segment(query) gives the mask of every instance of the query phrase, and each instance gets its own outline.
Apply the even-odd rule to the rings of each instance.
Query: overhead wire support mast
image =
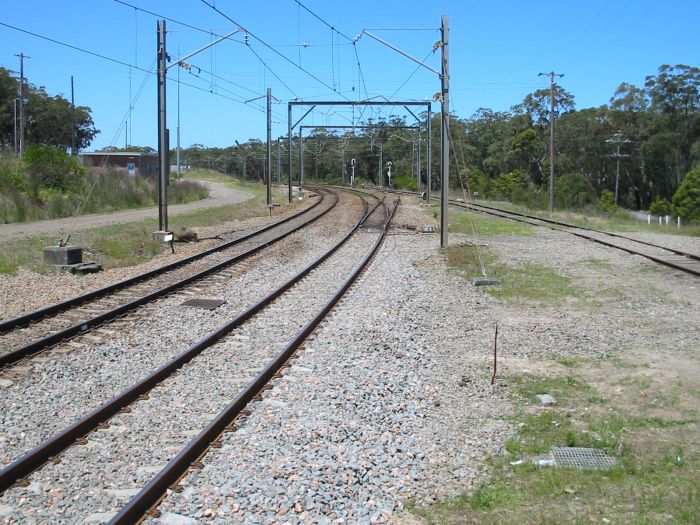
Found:
[[[267,142],[266,153],[267,157],[266,162],[266,182],[267,206],[271,213],[272,208],[271,187],[272,159],[271,131],[272,127],[272,99],[278,102],[280,101],[272,96],[271,88],[267,88],[266,95],[247,100],[245,102],[246,104],[266,97],[267,115]]]
[[[175,66],[182,66],[186,60],[199,53],[244,30],[240,28],[188,54],[168,66],[167,62],[169,58],[166,48],[166,20],[157,20],[157,87],[158,109],[158,133],[159,185],[159,223],[158,230],[154,235],[161,240],[165,240],[168,235],[167,188],[169,181],[169,132],[167,128],[166,109],[166,79],[168,69]]]
[[[448,247],[448,208],[449,186],[449,138],[448,134],[449,114],[449,17],[445,14],[441,19],[441,40],[435,43],[433,50],[441,49],[441,72],[438,71],[393,45],[365,30],[358,35],[356,42],[364,35],[368,36],[428,70],[438,75],[441,81],[441,92],[434,97],[441,100],[441,163],[440,172],[441,194],[441,219],[440,223],[441,235],[441,247]]]
[[[563,77],[565,74],[559,74],[552,71],[548,73],[539,73],[538,76],[548,76],[550,79],[550,168],[549,191],[549,211],[550,217],[554,209],[554,192],[555,150],[554,133],[556,116],[555,118],[555,107],[554,88],[555,84],[554,77]]]

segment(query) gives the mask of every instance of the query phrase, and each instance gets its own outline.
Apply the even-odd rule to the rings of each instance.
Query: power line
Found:
[[[338,30],[332,25],[330,24],[313,11],[303,4],[298,0],[292,0],[314,17],[339,35],[347,39],[348,41],[353,42],[353,39],[344,34]]]
[[[299,96],[280,78],[262,58],[258,54],[252,47],[248,46],[249,49],[268,71],[290,92],[295,98],[299,98]]]
[[[134,9],[151,15],[183,26],[194,30],[219,37],[223,36],[212,32],[211,30],[206,30],[165,16],[131,4],[121,0],[113,0],[116,2],[123,5]]]
[[[364,88],[366,97],[369,97],[366,86],[356,46],[356,40],[351,38],[338,30],[331,24],[319,16],[319,15],[303,4],[298,0],[292,0],[314,17],[333,31],[347,40],[352,43],[357,63],[360,80],[361,84]],[[361,93],[358,85],[358,91],[361,98]],[[362,109],[363,113],[365,108]]]
[[[214,5],[205,0],[200,0],[203,3],[238,27],[243,30],[249,35],[291,64],[321,84],[342,96],[347,100],[351,100],[331,86],[310,72],[270,45],[231,18],[220,10]]]
[[[83,53],[111,62],[153,75],[155,75],[154,72],[132,64],[92,51],[70,44],[27,30],[2,22],[0,22],[0,25],[35,37]],[[172,79],[167,80],[178,83],[182,85],[236,102],[246,105],[242,101],[211,91],[189,83]],[[221,77],[217,77],[224,81]]]
[[[17,27],[0,21],[0,25],[1,25],[20,32],[69,48],[112,62],[125,66],[134,68],[147,73],[147,70],[113,58],[69,44],[23,29]]]

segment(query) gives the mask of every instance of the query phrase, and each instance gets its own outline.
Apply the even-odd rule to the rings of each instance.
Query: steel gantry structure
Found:
[[[336,105],[345,106],[402,106],[420,122],[420,120],[408,107],[425,107],[427,111],[427,126],[428,142],[427,179],[428,197],[430,193],[431,181],[431,140],[430,142],[432,113],[430,101],[372,101],[368,100],[358,101],[305,101],[297,100],[288,102],[288,164],[289,168],[288,179],[289,177],[288,193],[289,203],[292,199],[292,182],[293,178],[292,149],[292,135],[293,131],[314,108],[318,106],[332,106]],[[392,128],[395,126],[369,126],[360,124],[348,126],[309,126],[307,127],[320,128],[328,127],[333,128],[354,128],[381,127]],[[293,108],[294,106],[309,107],[299,120],[293,123]],[[301,169],[299,175],[299,183],[301,187]]]
[[[355,125],[299,125],[299,157],[300,175],[299,173],[300,187],[303,183],[304,177],[303,148],[303,129],[375,129],[396,130],[400,129],[417,130],[420,135],[421,125],[405,126],[394,126],[379,124],[359,124]],[[378,181],[379,186],[383,184],[383,168],[382,147],[383,145],[380,141],[380,158],[379,162],[380,174]],[[420,144],[419,142],[418,161],[417,190],[420,188],[420,167]],[[323,137],[326,139],[340,139],[344,137],[333,136]],[[430,153],[428,153],[427,168],[430,171]],[[430,152],[431,145],[428,141],[428,152]],[[344,166],[343,169],[343,183],[345,183],[344,172]]]

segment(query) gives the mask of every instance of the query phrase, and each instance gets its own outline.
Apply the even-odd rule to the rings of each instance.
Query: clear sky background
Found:
[[[157,17],[142,10],[175,20],[167,22],[167,50],[173,58],[184,55],[241,26],[249,32],[247,44],[242,32],[189,60],[191,71],[180,70],[181,143],[184,148],[195,143],[223,147],[252,138],[265,139],[266,121],[262,101],[244,102],[263,95],[269,86],[279,102],[274,105],[273,137],[287,134],[287,100],[355,100],[381,96],[394,100],[426,100],[441,89],[438,76],[366,36],[352,43],[364,28],[439,71],[440,52],[432,53],[442,15],[449,15],[451,111],[466,119],[482,106],[505,112],[536,89],[548,86],[548,80],[537,73],[553,71],[566,75],[558,82],[575,96],[577,110],[606,104],[622,81],[639,86],[663,64],[699,66],[700,44],[696,25],[700,19],[700,0],[541,0],[537,2],[506,0],[357,0],[350,2],[331,0],[301,0],[313,15],[294,0],[207,0],[231,20],[199,0],[124,0],[138,9],[111,0],[3,0],[0,22],[118,60],[121,65],[0,25],[0,66],[19,72],[18,52],[26,54],[25,75],[32,84],[45,87],[49,94],[70,97],[70,76],[74,76],[76,104],[90,107],[99,133],[90,149],[129,144],[157,146],[156,87],[154,74]],[[360,119],[360,111],[339,107],[316,109],[303,123],[307,125],[345,125]],[[174,148],[177,122],[177,66],[168,73],[168,123]],[[362,119],[407,115],[403,110],[372,108],[361,114]],[[294,121],[303,114],[297,108]]]

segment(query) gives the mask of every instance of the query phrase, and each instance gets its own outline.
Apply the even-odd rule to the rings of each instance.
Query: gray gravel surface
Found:
[[[377,234],[359,233],[325,263],[268,308],[213,348],[196,358],[150,393],[149,399],[135,404],[131,413],[119,415],[110,420],[110,428],[93,432],[87,445],[74,447],[63,453],[61,465],[49,464],[31,476],[32,483],[57,489],[28,494],[26,489],[13,489],[4,494],[3,501],[20,511],[12,517],[19,520],[51,518],[61,523],[73,523],[93,514],[101,514],[118,509],[135,488],[145,484],[156,468],[163,466],[230,401],[306,322],[308,313],[318,310],[373,244]],[[182,324],[192,327],[203,324],[207,315],[193,309],[180,314]],[[56,479],[67,481],[56,488]]]
[[[669,355],[696,355],[700,344],[700,286],[696,278],[659,267],[646,260],[550,230],[538,229],[535,235],[475,239],[452,234],[450,244],[481,242],[507,267],[544,266],[567,278],[574,294],[550,304],[529,300],[496,300],[446,268],[438,237],[397,227],[362,278],[308,342],[234,432],[224,434],[221,449],[212,449],[203,459],[204,469],[192,471],[179,483],[183,491],[169,494],[160,506],[161,518],[148,518],[148,523],[186,524],[219,523],[413,523],[404,508],[408,500],[423,505],[473,489],[489,474],[484,458],[499,453],[510,432],[509,420],[514,408],[508,394],[508,377],[528,373],[534,362],[550,362],[567,357],[605,358],[643,347],[663,360]],[[103,522],[178,450],[183,432],[170,429],[172,421],[162,421],[160,435],[169,440],[157,461],[116,448],[108,433],[127,434],[131,424],[137,425],[153,398],[81,447],[66,454],[74,465],[83,463],[83,473],[67,475],[57,468],[26,487],[14,489],[0,499],[0,523],[61,522]],[[210,377],[199,376],[201,384],[213,388],[256,371],[256,365],[244,370],[231,359],[228,368],[213,355],[202,361],[214,371]],[[395,223],[414,227],[432,222],[420,206],[406,198]],[[644,238],[697,252],[698,239],[640,234]],[[499,323],[499,374],[495,387],[490,385],[494,324]],[[159,405],[184,406],[184,396],[194,385],[178,382],[182,395],[161,396]],[[109,481],[96,479],[89,473],[97,464]],[[241,332],[238,343],[230,342],[234,351],[248,343]]]
[[[0,405],[0,464],[6,464],[144,376],[197,341],[207,333],[261,298],[300,270],[340,239],[359,218],[361,211],[358,197],[350,196],[342,199],[332,217],[318,220],[308,230],[304,229],[241,264],[234,266],[223,276],[209,278],[182,292],[152,303],[124,320],[118,320],[75,340],[0,372],[0,378],[8,383],[2,390]],[[213,311],[181,306],[193,293],[195,297],[224,299],[227,303]]]

